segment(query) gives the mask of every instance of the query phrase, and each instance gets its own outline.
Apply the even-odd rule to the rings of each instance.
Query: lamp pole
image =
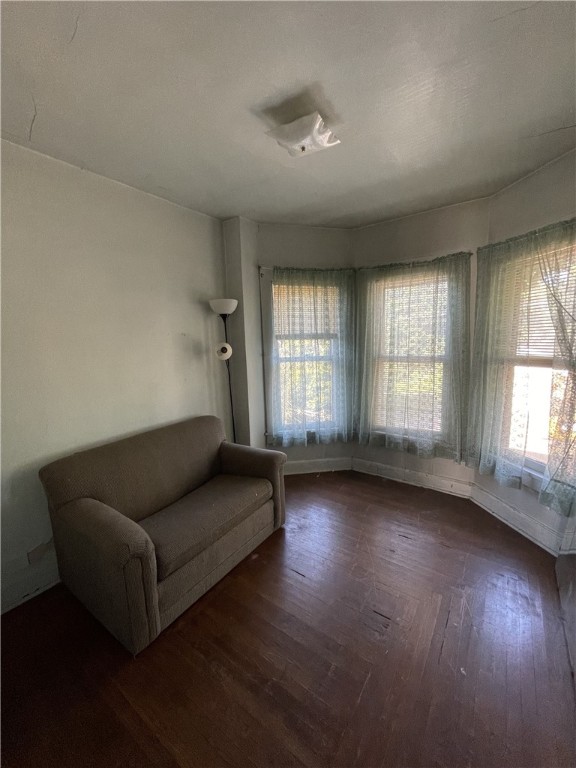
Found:
[[[225,336],[226,343],[229,347],[228,341],[227,320],[230,314],[234,312],[239,304],[237,299],[222,298],[220,299],[213,299],[209,301],[210,307],[214,313],[220,316],[224,324]],[[229,358],[231,354],[231,348],[228,349],[228,358],[225,360],[227,369],[228,377],[230,402],[233,434],[233,441],[236,442],[236,430],[231,378]]]
[[[230,367],[230,361],[228,358],[225,362],[226,364],[228,377],[229,391],[230,402],[232,423],[233,433],[233,442],[236,443],[236,434],[235,419],[233,401],[231,378]],[[224,324],[225,334],[225,341],[228,345],[227,319],[229,315],[225,314],[219,314]]]

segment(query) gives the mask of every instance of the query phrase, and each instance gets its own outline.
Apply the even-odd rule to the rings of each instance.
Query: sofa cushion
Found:
[[[166,626],[250,553],[259,543],[274,531],[274,508],[271,499],[224,535],[175,572],[158,584],[158,604],[162,629]]]
[[[147,532],[155,546],[158,575],[158,580],[161,581],[184,565],[245,519],[272,497],[272,485],[267,479],[230,475],[218,475],[176,502],[141,521],[140,525]]]

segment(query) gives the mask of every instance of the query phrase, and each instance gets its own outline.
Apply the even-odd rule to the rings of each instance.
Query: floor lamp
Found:
[[[232,354],[232,348],[228,341],[227,319],[236,309],[239,301],[235,299],[214,299],[209,302],[211,308],[214,313],[219,315],[223,321],[225,333],[225,343],[219,343],[216,350],[217,356],[226,363],[228,378],[230,402],[233,433],[233,442],[236,442],[236,432],[231,380],[230,369],[230,358]]]

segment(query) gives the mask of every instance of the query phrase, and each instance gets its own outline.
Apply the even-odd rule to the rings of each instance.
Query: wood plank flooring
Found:
[[[470,502],[435,492],[350,472],[287,477],[287,523],[134,660],[61,585],[3,616],[2,755],[4,768],[45,768],[221,766],[334,767],[550,768],[576,765],[575,700],[554,575],[554,559]]]

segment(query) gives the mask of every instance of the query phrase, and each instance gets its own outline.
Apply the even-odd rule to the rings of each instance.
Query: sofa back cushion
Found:
[[[202,416],[152,430],[102,446],[77,453],[49,464],[39,471],[52,512],[76,498],[92,498],[112,507],[133,520],[139,521],[181,498],[220,472],[219,448],[224,436],[222,422],[214,416]]]

